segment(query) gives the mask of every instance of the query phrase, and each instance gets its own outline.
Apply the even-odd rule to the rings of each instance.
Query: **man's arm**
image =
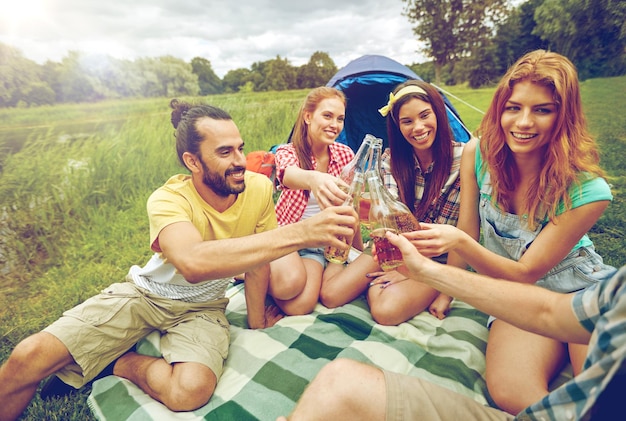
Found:
[[[181,222],[168,225],[159,234],[159,244],[165,258],[177,268],[187,281],[192,283],[228,277],[247,271],[297,250],[309,247],[324,247],[329,244],[342,249],[349,247],[337,237],[353,237],[358,217],[352,206],[341,206],[328,208],[314,216],[299,222],[249,236],[229,239],[203,241],[199,231],[189,222]]]
[[[463,301],[486,313],[527,331],[570,343],[588,343],[591,335],[578,321],[571,304],[573,294],[561,294],[533,285],[510,281],[496,279],[448,265],[442,265],[420,255],[407,238],[387,232],[388,239],[402,251],[405,264],[414,279],[421,281],[440,291]]]
[[[247,310],[248,327],[252,329],[261,329],[273,326],[276,322],[280,320],[283,316],[278,307],[271,305],[267,307],[265,304],[270,276],[270,264],[265,264],[245,273],[244,291]]]

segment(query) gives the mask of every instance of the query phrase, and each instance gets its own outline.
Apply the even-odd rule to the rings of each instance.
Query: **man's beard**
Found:
[[[238,194],[244,191],[245,187],[245,183],[238,184],[233,186],[228,183],[226,179],[226,176],[233,172],[245,171],[245,167],[235,167],[231,168],[225,172],[224,176],[212,171],[201,161],[204,173],[202,182],[216,194],[221,197],[227,197],[233,194]]]

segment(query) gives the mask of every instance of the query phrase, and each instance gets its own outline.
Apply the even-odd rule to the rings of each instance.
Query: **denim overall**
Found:
[[[522,221],[518,215],[502,212],[495,207],[491,200],[492,188],[490,181],[490,176],[487,172],[482,181],[479,209],[484,247],[501,256],[517,261],[521,258],[524,252],[528,249],[543,227],[539,225],[534,231],[529,229],[526,221]],[[536,285],[558,292],[567,293],[587,288],[597,282],[610,279],[617,272],[616,268],[604,264],[601,256],[596,253],[593,245],[575,248],[559,263],[554,267],[542,278],[536,281]]]

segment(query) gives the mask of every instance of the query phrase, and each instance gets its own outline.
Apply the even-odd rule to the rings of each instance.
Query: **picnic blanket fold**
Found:
[[[230,301],[226,313],[231,325],[231,345],[224,372],[210,401],[199,410],[183,413],[170,411],[162,404],[152,399],[129,381],[112,375],[94,382],[88,403],[96,418],[102,421],[143,420],[275,420],[277,416],[288,414],[308,384],[326,363],[340,357],[366,362],[382,368],[423,378],[470,397],[483,404],[487,404],[489,399],[484,379],[484,355],[488,332],[485,326],[487,316],[461,301],[453,301],[449,316],[442,321],[425,312],[398,326],[382,326],[373,321],[364,297],[338,308],[330,309],[318,304],[314,312],[308,315],[285,317],[271,328],[260,330],[247,329],[243,285],[231,285],[228,291]],[[160,335],[154,332],[138,344],[138,352],[158,356]]]

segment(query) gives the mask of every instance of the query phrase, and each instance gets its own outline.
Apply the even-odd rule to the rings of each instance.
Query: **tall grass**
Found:
[[[169,121],[169,98],[154,100],[136,100],[88,105],[68,105],[28,110],[0,110],[3,127],[0,131],[0,150],[3,145],[2,136],[12,129],[26,131],[17,152],[1,155],[0,190],[0,361],[4,360],[10,351],[21,339],[41,329],[54,320],[66,309],[81,302],[112,282],[123,280],[131,264],[143,265],[150,256],[148,225],[145,209],[147,197],[170,176],[184,171],[178,163],[174,147],[173,128]],[[626,263],[626,245],[625,241],[626,207],[623,199],[626,176],[621,164],[626,150],[626,116],[621,96],[615,93],[626,91],[626,77],[585,81],[583,85],[584,102],[591,128],[601,148],[603,163],[616,198],[590,233],[598,250],[611,265],[620,266]],[[193,99],[214,104],[230,112],[240,129],[248,151],[267,148],[286,141],[306,91],[289,91],[224,95]],[[94,419],[85,405],[85,392],[76,397],[45,403],[36,397],[23,418],[29,420],[52,419]],[[444,87],[450,92],[484,111],[491,100],[492,89],[471,90],[464,87]],[[452,99],[469,128],[474,131],[481,117],[479,113]],[[94,134],[74,130],[73,124],[96,121]]]

